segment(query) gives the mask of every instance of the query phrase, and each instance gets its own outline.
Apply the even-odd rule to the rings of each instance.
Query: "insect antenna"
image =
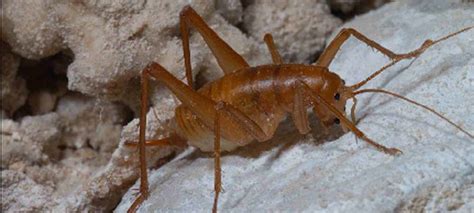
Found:
[[[387,94],[392,96],[406,101],[429,111],[458,129],[467,135],[471,138],[474,138],[474,136],[470,133],[465,130],[457,124],[453,122],[438,112],[431,108],[427,106],[405,97],[396,93],[380,89],[363,89],[353,92],[354,96],[365,93],[382,93]],[[352,108],[355,109],[355,103]],[[350,113],[353,113],[352,109]]]

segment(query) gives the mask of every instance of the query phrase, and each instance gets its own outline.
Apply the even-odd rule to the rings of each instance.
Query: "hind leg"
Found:
[[[209,98],[195,91],[189,86],[180,81],[160,65],[152,62],[142,73],[142,84],[141,103],[139,141],[138,143],[140,159],[140,172],[141,176],[140,183],[140,194],[135,201],[130,209],[133,212],[148,196],[148,190],[147,169],[145,151],[146,142],[145,141],[146,117],[146,111],[148,107],[148,89],[149,79],[153,78],[163,83],[167,88],[171,90],[178,99],[186,106],[208,127],[213,127],[218,116],[220,122],[226,125],[220,125],[219,134],[223,136],[237,132],[243,133],[238,137],[255,139],[259,141],[265,141],[269,138],[259,125],[246,115],[239,110],[231,106],[224,103],[217,103]],[[155,144],[170,143],[168,142],[158,141],[160,142],[151,142]],[[219,105],[223,105],[217,110],[215,107]],[[219,117],[216,112],[220,111]],[[216,181],[216,183],[221,181]]]
[[[220,38],[216,32],[212,30],[202,18],[192,7],[187,6],[182,9],[180,16],[180,29],[182,36],[182,40],[186,74],[188,85],[192,86],[192,71],[190,58],[189,37],[189,28],[194,27],[201,35],[215,57],[220,67],[221,67],[225,74],[231,73],[231,72],[241,68],[248,67],[248,63],[233,49],[226,42]]]

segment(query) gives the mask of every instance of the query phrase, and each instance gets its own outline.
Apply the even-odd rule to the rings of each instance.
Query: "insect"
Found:
[[[271,139],[280,122],[290,115],[299,133],[305,134],[310,131],[307,109],[311,107],[324,126],[341,125],[378,150],[391,155],[401,154],[399,149],[386,147],[372,140],[356,127],[355,122],[356,95],[364,93],[382,93],[393,96],[428,110],[472,138],[473,135],[431,108],[392,92],[380,89],[359,89],[391,66],[402,60],[417,57],[434,44],[473,28],[469,27],[436,40],[426,40],[419,48],[404,54],[397,54],[379,44],[353,29],[344,29],[332,40],[315,65],[291,64],[284,64],[270,34],[265,34],[264,39],[272,57],[273,64],[252,67],[211,29],[197,13],[189,6],[185,6],[180,15],[180,29],[182,37],[187,84],[180,81],[159,64],[151,63],[141,73],[141,106],[138,143],[129,141],[126,145],[139,147],[140,167],[140,193],[129,209],[132,213],[149,196],[145,150],[145,146],[194,146],[206,152],[214,152],[215,171],[213,212],[216,212],[221,186],[221,168],[220,157],[221,151],[230,151],[255,141],[262,142]],[[346,86],[344,80],[327,69],[342,45],[350,36],[354,37],[379,51],[390,58],[391,62],[372,74],[364,80],[351,86]],[[150,77],[159,81],[172,91],[182,104],[176,108],[172,127],[174,131],[166,138],[155,140],[145,140],[146,116],[148,105],[148,89]],[[222,78],[208,83],[197,90],[193,90],[189,42],[189,27],[195,28],[202,36],[216,58],[219,65],[225,74]],[[345,116],[345,106],[348,99],[353,99],[350,120]]]

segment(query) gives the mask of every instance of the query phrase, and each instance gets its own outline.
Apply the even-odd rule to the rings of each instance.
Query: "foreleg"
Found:
[[[366,136],[363,132],[356,127],[354,123],[353,123],[344,116],[342,112],[341,112],[318,94],[313,92],[309,87],[308,85],[303,82],[299,81],[299,86],[303,88],[313,99],[316,103],[324,106],[338,119],[340,123],[350,130],[359,138],[367,142],[368,144],[373,146],[380,151],[392,155],[400,154],[402,152],[401,151],[395,148],[389,148],[375,142],[371,139]]]

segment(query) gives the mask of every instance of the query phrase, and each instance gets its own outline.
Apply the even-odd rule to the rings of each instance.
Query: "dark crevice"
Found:
[[[67,50],[41,60],[31,60],[22,58],[18,70],[18,75],[26,81],[26,86],[29,92],[28,98],[36,92],[43,91],[53,94],[58,97],[59,97],[65,94],[67,90],[67,82],[66,72],[69,65],[73,60],[73,55]],[[33,115],[32,107],[28,101],[14,113],[13,118],[17,120],[25,116]]]
[[[337,1],[327,0],[328,4],[333,15],[339,18],[345,22],[352,19],[356,16],[366,13],[383,5],[390,2],[392,0],[360,0],[355,3],[351,6],[350,3],[339,3],[342,1]]]

